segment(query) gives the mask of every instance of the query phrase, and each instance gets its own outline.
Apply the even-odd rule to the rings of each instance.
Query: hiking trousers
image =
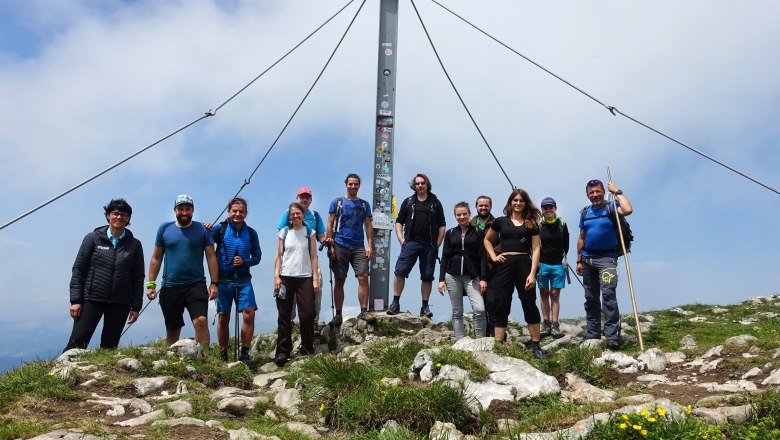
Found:
[[[483,298],[480,292],[478,277],[473,279],[466,275],[452,275],[448,273],[445,276],[445,284],[451,300],[452,306],[452,318],[454,335],[456,340],[463,338],[465,333],[465,328],[463,315],[464,309],[464,304],[463,297],[467,296],[471,304],[474,317],[474,326],[476,337],[482,337],[485,333],[485,307]]]
[[[507,327],[514,290],[517,289],[525,320],[527,324],[539,324],[541,320],[541,315],[536,304],[536,288],[534,284],[529,290],[525,290],[525,282],[531,271],[532,264],[531,257],[525,253],[520,255],[507,255],[505,261],[496,265],[495,271],[488,285],[488,289],[486,294],[487,304],[494,327],[503,328]]]
[[[86,349],[94,333],[101,318],[103,318],[103,325],[100,348],[117,348],[122,331],[129,315],[131,306],[128,304],[118,304],[86,300],[82,305],[81,313],[78,319],[74,321],[72,332],[67,345],[63,352],[73,348],[81,348]]]
[[[294,298],[296,299],[300,321],[301,351],[306,354],[313,354],[314,316],[314,300],[313,277],[293,277],[281,276],[282,283],[285,287],[287,292],[285,298],[276,300],[278,315],[278,324],[276,354],[277,358],[281,355],[289,358],[293,348],[292,335],[292,310]]]
[[[601,315],[604,314],[604,333],[607,339],[617,339],[620,335],[620,317],[616,293],[618,279],[617,270],[617,257],[608,256],[594,257],[582,257],[583,282],[585,294],[585,309],[587,322],[586,339],[601,339]]]

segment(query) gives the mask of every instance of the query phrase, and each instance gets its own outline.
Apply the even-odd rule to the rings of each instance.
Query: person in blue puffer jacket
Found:
[[[212,231],[217,248],[217,257],[219,273],[218,282],[217,312],[218,316],[217,337],[222,360],[227,362],[230,331],[229,327],[232,304],[236,302],[237,310],[242,313],[243,320],[241,332],[241,351],[239,360],[245,361],[249,360],[248,352],[254,332],[255,311],[257,307],[251,280],[250,267],[259,264],[262,254],[257,233],[244,222],[248,211],[246,199],[235,197],[228,204],[228,220],[215,225],[204,222],[204,226]]]

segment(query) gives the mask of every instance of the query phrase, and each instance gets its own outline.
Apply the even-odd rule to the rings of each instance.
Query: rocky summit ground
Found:
[[[560,338],[547,337],[542,341],[549,358],[537,362],[525,347],[529,337],[517,322],[510,324],[508,343],[497,343],[491,338],[466,337],[456,342],[447,323],[438,323],[406,313],[394,316],[379,314],[376,326],[350,317],[340,328],[321,327],[314,356],[297,356],[282,369],[271,363],[275,334],[255,335],[250,364],[218,362],[215,351],[204,352],[190,339],[167,347],[160,343],[111,351],[70,350],[51,363],[41,363],[51,390],[65,383],[65,390],[57,396],[38,389],[9,396],[31,367],[26,365],[1,376],[0,393],[5,414],[0,417],[0,438],[66,439],[131,438],[169,439],[442,438],[496,438],[567,439],[586,438],[594,423],[607,420],[612,414],[659,407],[672,414],[690,414],[709,424],[740,423],[751,415],[750,396],[780,387],[779,296],[764,296],[731,306],[695,305],[639,314],[644,350],[640,350],[633,315],[623,318],[623,342],[620,350],[607,350],[603,340],[584,340],[582,319],[562,321]],[[389,407],[370,415],[365,422],[347,419],[346,397],[325,386],[316,393],[310,376],[340,364],[349,366],[342,374],[349,375],[363,365],[381,368],[391,361],[377,356],[378,347],[401,347],[417,344],[401,375],[380,378],[378,396],[401,395],[400,390],[416,391],[439,383],[457,391],[466,403],[465,416],[424,421],[396,414]],[[530,419],[544,410],[528,409],[541,398],[549,408],[562,408],[542,419]],[[469,363],[454,360],[460,352]]]

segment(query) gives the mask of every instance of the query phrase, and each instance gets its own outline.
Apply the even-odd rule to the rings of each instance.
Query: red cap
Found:
[[[303,194],[307,194],[311,196],[312,194],[312,192],[310,188],[304,186],[298,189],[297,194],[299,196]]]

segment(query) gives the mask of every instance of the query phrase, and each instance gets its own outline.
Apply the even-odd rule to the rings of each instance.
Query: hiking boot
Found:
[[[357,318],[366,322],[369,324],[373,324],[377,322],[377,318],[367,311],[363,312],[361,312],[357,317]]]
[[[607,348],[611,350],[619,350],[620,348],[620,341],[617,339],[607,339],[606,342]]]
[[[335,315],[331,322],[329,324],[330,327],[339,327],[341,326],[343,322],[343,318],[342,315]]]
[[[429,318],[429,319],[433,317],[433,313],[430,310],[430,309],[429,305],[423,305],[420,310],[420,317],[425,317]]]
[[[401,303],[393,301],[389,306],[386,312],[387,315],[395,315],[400,313],[400,304]]]
[[[242,346],[242,348],[239,355],[239,361],[244,362],[248,360],[249,360],[248,348],[243,348]]]
[[[228,351],[226,350],[221,350],[220,353],[220,360],[224,362],[228,362]]]
[[[287,356],[279,354],[278,356],[277,354],[274,360],[274,364],[278,367],[283,367],[288,361],[288,360]]]
[[[546,358],[546,352],[543,351],[540,347],[535,345],[531,347],[532,352],[534,357],[537,359],[542,359]]]
[[[540,332],[542,337],[549,336],[551,333],[552,327],[552,323],[548,320],[544,320],[541,326]]]
[[[564,333],[560,330],[560,326],[559,322],[552,322],[550,334],[553,338],[558,339],[564,336]]]

